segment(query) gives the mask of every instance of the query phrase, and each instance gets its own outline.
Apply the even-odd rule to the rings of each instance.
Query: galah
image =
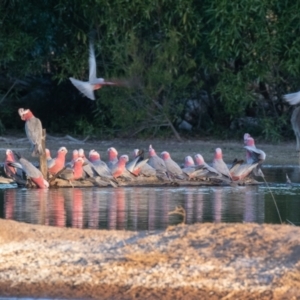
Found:
[[[106,186],[109,184],[108,183],[114,187],[118,187],[118,183],[112,175],[111,170],[110,170],[105,162],[101,160],[100,154],[96,151],[92,149],[89,153],[89,160],[95,175],[95,180],[98,186]]]
[[[142,150],[135,153],[134,151],[135,158],[127,163],[126,165],[126,169],[132,174],[136,176],[140,175],[142,172],[143,167],[146,165],[150,167],[147,163],[149,159],[148,158],[144,159],[144,151]]]
[[[266,155],[264,151],[256,148],[254,139],[251,137],[250,136],[247,140],[246,146],[243,147],[246,149],[246,160],[248,164],[251,164],[258,163],[257,167],[253,170],[253,174],[256,176],[260,176],[264,177],[264,175],[261,169],[260,170],[260,165],[265,161],[266,157]]]
[[[188,166],[182,169],[184,173],[188,175],[190,179],[203,179],[207,180],[207,178],[216,178],[221,179],[222,175],[217,171],[206,163],[204,160],[203,156],[201,154],[197,154],[194,156],[195,160],[195,165]]]
[[[111,170],[110,170],[105,162],[101,160],[100,154],[96,151],[95,150],[91,150],[89,153],[89,160],[92,165],[93,169],[98,176],[106,178],[111,179],[113,178]]]
[[[94,91],[95,90],[102,88],[102,86],[107,85],[118,85],[118,83],[117,82],[109,81],[105,81],[105,79],[101,78],[97,78],[96,73],[96,62],[93,44],[91,43],[90,42],[89,53],[89,79],[88,81],[84,81],[78,80],[72,77],[69,78],[72,83],[83,95],[92,100],[95,100]]]
[[[164,150],[161,154],[161,156],[166,166],[168,174],[171,178],[180,179],[182,180],[187,178],[186,174],[184,173],[180,167],[171,157],[169,152],[165,151]]]
[[[83,150],[82,148],[78,150],[78,156],[82,158],[83,160],[83,169],[84,173],[83,176],[84,178],[88,177],[92,178],[94,177],[94,173],[93,168],[91,163],[86,157],[84,152],[84,148]]]
[[[195,162],[196,165],[199,166],[205,166],[206,169],[212,174],[216,175],[220,175],[220,173],[214,168],[206,163],[202,155],[198,153],[194,156]]]
[[[108,158],[108,162],[107,164],[110,169],[112,169],[112,168],[118,161],[118,154],[117,150],[113,147],[111,147],[107,149]]]
[[[83,179],[84,174],[83,167],[83,162],[84,164],[83,158],[79,157],[74,161],[72,168],[67,168],[64,170],[62,172],[58,177],[69,181],[70,183],[75,180]]]
[[[258,165],[258,161],[257,163],[247,164],[249,163],[244,163],[242,159],[241,161],[236,160],[233,162],[233,166],[230,169],[230,173],[234,182],[235,181],[245,180],[252,172]]]
[[[50,160],[47,159],[48,172],[52,175],[54,175],[61,171],[65,166],[65,158],[68,151],[67,151],[66,147],[60,147],[58,151],[57,152],[57,156],[54,158]],[[47,149],[46,151],[46,158],[47,156]]]
[[[232,179],[229,169],[225,162],[223,160],[223,154],[221,148],[216,148],[215,151],[214,160],[213,158],[212,166],[213,168],[223,175],[231,179]]]
[[[260,164],[266,159],[266,155],[264,151],[256,148],[254,138],[250,137],[249,137],[246,142],[246,146],[243,147],[246,149],[246,157],[247,163],[252,163],[259,162]]]
[[[192,157],[190,156],[186,156],[184,161],[184,165],[183,167],[185,168],[190,167],[195,165],[195,163]]]
[[[7,177],[17,180],[18,178],[22,178],[22,170],[11,165],[11,163],[15,163],[16,162],[15,157],[12,150],[11,149],[7,149],[6,152],[6,157],[4,163],[4,171]]]
[[[114,178],[117,178],[123,175],[125,175],[124,174],[126,170],[126,163],[127,163],[129,159],[128,155],[121,155],[118,161],[111,169],[112,174]]]
[[[14,153],[15,158],[16,156],[17,162],[11,163],[12,166],[22,169],[22,170],[31,181],[35,183],[38,188],[47,188],[49,187],[49,183],[45,180],[40,170],[38,169],[30,162],[16,153]]]
[[[159,157],[156,153],[155,149],[151,147],[153,146],[151,144],[149,147],[149,159],[148,164],[158,171],[163,172],[167,172],[167,169],[165,163],[162,158]]]
[[[134,149],[133,154],[133,161],[130,162],[126,165],[127,169],[131,170],[131,168],[133,172],[143,176],[148,177],[156,176],[156,170],[148,164],[149,159],[145,159],[142,157],[141,156],[141,151],[138,149]]]
[[[29,109],[19,108],[18,112],[22,120],[25,121],[25,130],[27,137],[32,145],[33,150],[32,155],[33,156],[41,156],[43,153],[42,142],[43,136],[43,132],[42,125],[40,119],[36,118],[33,114]]]

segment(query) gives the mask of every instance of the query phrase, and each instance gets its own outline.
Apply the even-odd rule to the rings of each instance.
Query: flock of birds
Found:
[[[32,146],[32,156],[40,156],[45,154],[47,163],[47,176],[45,178],[40,170],[28,160],[10,149],[6,149],[6,158],[4,164],[4,170],[7,177],[11,178],[17,183],[26,178],[27,186],[32,186],[40,188],[48,188],[50,182],[57,178],[64,180],[72,187],[75,181],[82,180],[92,180],[99,186],[109,186],[118,187],[120,180],[127,181],[134,185],[135,180],[139,180],[142,178],[153,178],[167,183],[182,182],[208,181],[213,184],[227,184],[244,182],[253,175],[256,176],[264,176],[260,168],[266,157],[265,152],[255,147],[254,139],[248,133],[244,134],[244,147],[246,151],[245,161],[241,161],[235,160],[230,169],[223,160],[223,156],[221,148],[216,148],[213,160],[211,165],[207,164],[201,154],[196,154],[194,157],[190,156],[185,157],[184,162],[181,166],[172,159],[169,152],[163,151],[160,156],[156,154],[155,149],[150,144],[147,156],[143,150],[135,149],[131,158],[125,154],[119,156],[117,151],[113,146],[107,149],[108,162],[103,161],[99,152],[95,150],[90,150],[87,158],[83,149],[73,150],[71,161],[66,162],[66,155],[69,151],[64,147],[60,147],[57,152],[56,156],[52,159],[49,149],[43,150],[42,144],[43,140],[42,128],[42,124],[40,120],[34,116],[30,109],[19,108],[18,112],[22,120],[25,120],[25,131],[28,139]]]
[[[128,155],[118,156],[117,150],[112,147],[107,150],[108,158],[107,163],[102,160],[99,152],[95,150],[90,151],[87,158],[83,149],[73,150],[71,162],[66,162],[66,155],[68,151],[65,146],[58,149],[56,157],[52,158],[49,150],[45,149],[45,154],[42,146],[43,138],[42,122],[28,109],[20,108],[18,112],[21,118],[25,123],[25,132],[32,146],[32,156],[39,156],[46,154],[48,173],[45,179],[40,170],[29,161],[14,151],[7,149],[4,165],[4,170],[7,177],[11,178],[17,182],[21,181],[25,174],[27,185],[43,188],[48,188],[51,181],[57,178],[68,181],[72,186],[72,182],[85,179],[92,179],[99,185],[105,185],[118,186],[120,178],[127,180],[134,184],[134,181],[141,177],[145,178],[154,177],[163,182],[194,181],[208,181],[218,184],[230,184],[236,182],[246,182],[247,178],[255,176],[264,176],[260,167],[266,157],[265,152],[255,147],[254,139],[248,133],[244,133],[244,147],[246,151],[245,160],[235,160],[229,169],[224,161],[221,148],[217,148],[211,165],[207,164],[201,154],[185,157],[183,165],[178,165],[171,157],[169,152],[163,151],[159,157],[151,144],[148,150],[148,158],[143,150],[134,149],[131,160]],[[107,81],[96,76],[96,62],[93,44],[90,42],[89,57],[89,81],[83,81],[70,77],[72,83],[82,94],[90,99],[95,100],[94,91],[105,85],[126,85],[120,81]],[[300,92],[284,95],[285,100],[292,105],[300,104]],[[299,131],[299,147],[300,145],[300,128]]]

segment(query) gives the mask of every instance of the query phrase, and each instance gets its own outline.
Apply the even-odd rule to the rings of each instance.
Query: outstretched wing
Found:
[[[90,43],[89,58],[89,80],[91,83],[95,81],[97,77],[96,76],[96,61],[95,56],[94,47],[92,43]]]
[[[300,90],[299,92],[287,94],[282,97],[291,105],[295,105],[300,103]]]
[[[72,83],[83,95],[92,100],[95,100],[94,91],[93,85],[92,85],[88,82],[81,81],[71,77],[69,78]]]

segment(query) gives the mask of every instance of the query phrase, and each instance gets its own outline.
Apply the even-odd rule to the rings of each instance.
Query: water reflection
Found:
[[[186,223],[190,224],[198,222],[245,222],[268,223],[279,223],[279,218],[270,193],[270,188],[276,201],[283,221],[289,220],[296,225],[300,225],[300,203],[299,199],[300,187],[299,183],[289,188],[285,183],[272,183],[269,187],[264,184],[256,186],[218,187],[139,187],[127,188],[123,187],[117,188],[72,188],[43,190],[39,189],[8,189],[0,190],[0,217],[29,223],[63,227],[128,230],[149,230],[164,229],[171,225],[175,225],[183,222],[183,216],[179,214],[169,214],[178,207],[183,207],[186,213]],[[284,174],[279,175],[285,180],[285,173],[289,172],[289,176],[295,180],[298,170],[281,170]],[[264,171],[267,178],[271,177],[271,173],[269,169]]]

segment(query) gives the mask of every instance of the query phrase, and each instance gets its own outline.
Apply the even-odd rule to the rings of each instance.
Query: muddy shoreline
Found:
[[[144,232],[83,230],[77,229],[49,227],[38,225],[21,224],[14,221],[0,220],[0,296],[19,296],[77,299],[298,299],[300,295],[300,228],[288,225],[228,224],[213,224],[209,223],[190,225],[180,225],[150,234]]]

